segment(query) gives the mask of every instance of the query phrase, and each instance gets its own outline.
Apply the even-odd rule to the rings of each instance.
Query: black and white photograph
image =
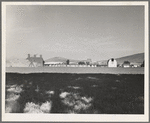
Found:
[[[148,113],[149,111],[149,82],[148,73],[149,68],[148,53],[149,49],[148,42],[148,2],[141,2],[136,2],[2,2],[2,78],[2,120],[5,121],[85,121],[94,121],[98,122],[103,121],[136,121],[140,122],[148,121],[149,117]]]

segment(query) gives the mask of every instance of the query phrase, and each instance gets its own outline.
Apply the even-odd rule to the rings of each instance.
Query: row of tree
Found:
[[[81,61],[77,63],[80,65],[90,65],[90,62],[85,62]],[[70,61],[69,59],[68,61],[67,59],[66,64],[69,65]]]

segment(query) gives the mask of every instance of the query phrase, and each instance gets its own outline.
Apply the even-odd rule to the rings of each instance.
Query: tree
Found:
[[[83,61],[77,63],[80,65],[85,65],[85,62],[81,62]]]
[[[86,62],[87,65],[90,65],[90,62]]]
[[[130,62],[128,61],[124,61],[124,64],[130,64]]]
[[[141,67],[144,67],[144,60],[143,63],[142,62]]]
[[[67,60],[66,63],[68,66],[70,61],[68,60]]]

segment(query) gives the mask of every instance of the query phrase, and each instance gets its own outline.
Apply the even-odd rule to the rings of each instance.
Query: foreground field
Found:
[[[114,75],[112,74],[71,74],[49,73],[40,73],[28,74],[6,73],[6,98],[5,103],[6,101],[5,112],[8,113],[74,113],[85,114],[83,113],[90,114],[144,114],[144,74],[139,75],[123,74]]]
[[[13,73],[101,73],[118,74],[144,74],[144,69],[143,67],[135,68],[123,68],[119,67],[115,68],[101,67],[7,67],[6,70],[6,72]]]

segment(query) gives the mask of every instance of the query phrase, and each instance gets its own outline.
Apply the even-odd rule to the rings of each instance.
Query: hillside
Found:
[[[45,62],[66,62],[68,59],[67,58],[59,57],[55,57],[45,60]],[[72,62],[79,62],[79,60],[77,60],[69,59],[71,63]]]
[[[140,54],[135,54],[131,55],[118,58],[116,58],[116,59],[118,63],[119,64],[123,63],[125,61],[133,62],[140,63],[138,62],[142,63],[144,60],[144,53],[138,53]],[[60,57],[55,57],[45,60],[45,62],[65,62],[69,59],[61,57]],[[75,62],[84,61],[82,60],[77,60],[70,59],[69,58],[70,62]],[[102,60],[102,62],[107,64],[107,60]]]
[[[116,59],[119,64],[124,62],[125,61],[134,62],[138,63],[142,63],[144,60],[144,53],[138,53],[140,54],[136,54],[132,55],[119,58]]]
[[[118,58],[114,58],[116,59],[118,64],[121,64],[125,61],[129,61],[131,63],[142,63],[144,60],[144,53],[138,53],[140,54],[135,54],[131,55]],[[108,64],[107,63],[108,60],[100,60],[102,61],[98,61],[104,64]]]
[[[45,60],[45,62],[66,62],[67,60],[67,58],[59,57],[55,57]]]
[[[29,61],[25,59],[21,59],[20,57],[20,59],[16,58],[12,58],[7,60],[6,61],[6,67],[28,67],[30,63]]]

